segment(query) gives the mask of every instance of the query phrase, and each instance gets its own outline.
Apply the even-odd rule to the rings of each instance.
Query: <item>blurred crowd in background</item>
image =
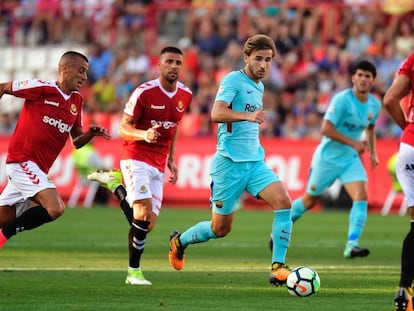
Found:
[[[89,0],[1,0],[0,8],[0,47],[34,49],[43,48],[47,51],[57,48],[71,49],[75,46],[87,55],[90,61],[89,82],[81,89],[86,101],[85,114],[87,122],[107,122],[116,137],[116,127],[128,96],[137,85],[158,75],[157,61],[160,49],[166,45],[175,45],[183,49],[185,62],[181,81],[193,90],[193,102],[182,123],[180,135],[193,137],[213,135],[216,131],[209,114],[220,79],[231,70],[241,69],[244,65],[242,51],[244,40],[250,35],[261,33],[274,37],[278,53],[265,80],[264,106],[268,113],[268,120],[261,125],[264,136],[294,139],[318,139],[323,115],[330,100],[335,93],[351,86],[350,69],[355,61],[362,58],[370,59],[376,64],[378,72],[374,92],[380,99],[389,86],[402,60],[414,51],[414,1],[396,0],[371,1],[367,0],[293,0],[265,1],[241,0],[179,1]],[[14,128],[19,109],[4,108],[5,102],[0,101],[0,135],[9,135]],[[400,131],[383,111],[377,125],[378,138],[399,138]],[[37,70],[31,78],[46,79]],[[10,80],[15,78],[15,69],[10,71]],[[52,66],[57,69],[57,61]]]

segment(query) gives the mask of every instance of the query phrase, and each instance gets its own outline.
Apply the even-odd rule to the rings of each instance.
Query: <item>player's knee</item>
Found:
[[[212,230],[217,237],[220,238],[225,237],[231,230],[231,226],[221,226],[217,227],[213,227]]]
[[[63,215],[65,209],[65,205],[63,203],[61,204],[57,204],[52,207],[48,208],[46,208],[51,218],[54,220],[58,218],[62,215]]]
[[[315,206],[319,199],[319,196],[316,196],[306,195],[302,197],[304,207],[308,209],[312,209]]]

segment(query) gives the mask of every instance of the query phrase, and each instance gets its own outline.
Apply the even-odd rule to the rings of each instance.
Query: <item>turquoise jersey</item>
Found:
[[[324,120],[329,120],[340,133],[354,140],[361,140],[364,130],[370,125],[374,125],[380,113],[381,105],[380,101],[370,93],[366,102],[362,103],[358,100],[351,89],[346,89],[333,97],[327,111],[324,116]],[[324,135],[317,150],[318,156],[322,157],[325,160],[336,160],[340,157],[347,157],[358,155],[355,149],[348,145],[339,142],[325,136]]]
[[[264,159],[264,151],[259,139],[259,124],[255,122],[243,121],[238,122],[226,123],[219,123],[218,128],[218,132],[217,153],[236,162],[259,161]],[[263,109],[263,105],[262,98],[264,90],[264,86],[262,82],[257,83],[249,78],[242,70],[231,72],[224,77],[221,82],[216,96],[215,101],[222,101],[226,103],[231,110],[250,113]]]

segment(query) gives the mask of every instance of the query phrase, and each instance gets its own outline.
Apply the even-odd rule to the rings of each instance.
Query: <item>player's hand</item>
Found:
[[[371,166],[370,164],[371,170],[375,169],[379,163],[380,162],[378,156],[376,154],[371,154],[370,157]]]
[[[367,151],[369,150],[368,145],[369,144],[365,141],[355,141],[353,148],[357,151],[359,155],[361,155]]]
[[[176,165],[174,161],[169,159],[167,163],[167,165],[171,173],[169,177],[169,182],[172,182],[170,183],[175,184],[177,182],[178,176],[178,170]]]
[[[161,126],[159,125],[154,125],[154,126],[150,128],[145,132],[144,136],[144,140],[148,143],[156,143],[158,138],[160,135],[160,133],[156,130]]]
[[[102,136],[107,139],[109,140],[111,137],[104,127],[97,125],[91,125],[89,129],[89,131],[92,135],[93,136]]]
[[[254,112],[249,114],[250,118],[249,121],[254,122],[261,124],[263,122],[267,119],[267,112],[264,110],[258,110]]]

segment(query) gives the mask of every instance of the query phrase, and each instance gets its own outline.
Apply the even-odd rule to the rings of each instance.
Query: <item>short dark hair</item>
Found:
[[[354,75],[358,69],[365,71],[370,71],[373,76],[375,79],[377,74],[375,65],[371,62],[367,60],[360,60],[353,65],[352,69],[351,74]]]
[[[176,54],[183,55],[182,51],[178,48],[173,46],[169,46],[165,47],[161,50],[160,55],[162,55],[166,53],[172,53]]]
[[[80,57],[86,61],[88,64],[89,62],[89,61],[87,57],[83,54],[79,52],[75,51],[68,51],[64,53],[61,57],[61,59],[65,58],[69,58]]]

